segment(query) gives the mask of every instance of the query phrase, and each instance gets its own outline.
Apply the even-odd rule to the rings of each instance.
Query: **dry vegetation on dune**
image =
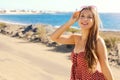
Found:
[[[113,32],[115,31],[101,31],[100,34],[103,38],[105,41],[108,51],[112,50],[111,49],[115,50],[118,45],[119,43],[120,45],[120,32],[119,31]]]
[[[100,32],[100,35],[104,38],[106,46],[107,46],[108,54],[108,58],[110,65],[117,67],[119,67],[120,69],[120,32],[118,31],[104,31]]]

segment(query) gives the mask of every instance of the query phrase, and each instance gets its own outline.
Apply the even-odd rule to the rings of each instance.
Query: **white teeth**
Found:
[[[81,23],[84,25],[88,25],[88,23]]]

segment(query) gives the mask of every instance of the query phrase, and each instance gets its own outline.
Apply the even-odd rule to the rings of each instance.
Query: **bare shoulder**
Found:
[[[74,39],[75,41],[80,39],[81,38],[81,34],[74,34]]]
[[[99,36],[97,40],[97,45],[100,46],[105,46],[105,42],[103,38],[100,36]]]
[[[62,35],[62,37],[71,38],[73,38],[75,40],[81,37],[81,34],[73,34],[69,35]]]
[[[102,59],[106,59],[106,57],[107,51],[105,43],[103,38],[99,36],[97,40],[97,52],[98,58]]]
[[[81,36],[81,34],[74,34],[75,39],[76,38],[80,38]]]

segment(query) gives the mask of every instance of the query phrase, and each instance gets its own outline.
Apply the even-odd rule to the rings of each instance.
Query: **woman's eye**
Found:
[[[94,18],[91,16],[86,17],[89,19],[90,19]]]
[[[80,17],[82,18],[86,16],[82,15]]]
[[[86,19],[84,18],[89,19],[93,19],[93,16],[89,16],[88,14],[88,16],[84,15],[80,15],[81,20],[82,19]]]

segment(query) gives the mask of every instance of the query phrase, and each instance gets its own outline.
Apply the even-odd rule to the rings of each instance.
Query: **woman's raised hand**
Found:
[[[51,39],[56,42],[64,44],[74,44],[74,40],[73,37],[69,36],[65,37],[66,36],[60,36],[67,30],[69,30],[67,29],[71,27],[71,25],[72,25],[78,20],[79,16],[80,11],[79,13],[78,11],[74,13],[73,14],[69,21],[64,24],[60,27],[51,35]]]
[[[79,18],[80,12],[81,11],[75,11],[77,12],[74,12],[72,16],[69,21],[69,22],[74,24]]]

